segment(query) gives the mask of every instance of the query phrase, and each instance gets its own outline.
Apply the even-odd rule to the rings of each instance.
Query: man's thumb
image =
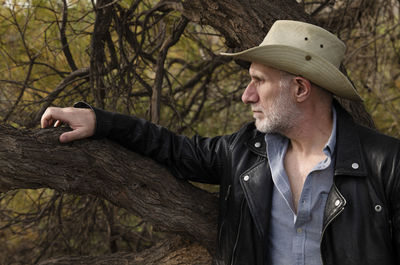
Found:
[[[75,130],[67,132],[66,132],[60,135],[59,140],[62,143],[66,143],[79,139],[79,130]]]

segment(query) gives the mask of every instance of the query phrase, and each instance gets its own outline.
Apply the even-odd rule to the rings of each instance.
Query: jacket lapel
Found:
[[[261,238],[263,238],[269,225],[269,219],[271,208],[271,202],[272,186],[273,184],[269,166],[266,157],[266,144],[264,138],[264,134],[258,133],[256,137],[247,142],[249,149],[256,154],[260,156],[260,160],[252,167],[243,173],[240,177],[240,183],[244,192],[249,209],[258,232]]]
[[[366,163],[362,154],[362,149],[360,139],[355,126],[357,126],[350,115],[341,107],[339,103],[335,101],[334,105],[337,112],[337,128],[336,145],[335,149],[336,155],[334,173],[334,183],[329,193],[324,212],[322,237],[326,228],[343,210],[347,202],[345,197],[341,193],[336,185],[336,176],[353,177],[366,177],[367,175]]]

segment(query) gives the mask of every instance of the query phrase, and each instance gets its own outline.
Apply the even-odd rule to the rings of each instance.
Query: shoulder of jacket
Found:
[[[375,143],[376,144],[389,144],[394,146],[392,147],[400,146],[400,139],[384,134],[380,132],[375,129],[369,128],[362,125],[356,124],[356,127],[360,138],[363,143],[366,144],[370,143],[371,144]]]
[[[244,141],[246,142],[251,139],[255,138],[258,133],[258,132],[255,126],[254,122],[249,122],[245,124],[238,130],[238,131],[233,134],[234,138],[232,139],[231,146],[233,146],[239,142],[243,142]]]

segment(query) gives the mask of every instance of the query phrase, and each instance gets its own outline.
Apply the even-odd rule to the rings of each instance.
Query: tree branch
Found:
[[[330,5],[330,1],[332,0],[325,0],[325,2],[321,3],[311,14],[310,16],[313,17],[323,10],[329,3]]]
[[[156,75],[154,83],[152,90],[151,107],[151,118],[152,122],[157,124],[159,123],[160,113],[161,91],[163,81],[164,77],[164,65],[167,55],[169,48],[176,44],[179,40],[183,32],[189,21],[189,20],[182,16],[177,25],[174,29],[172,34],[162,45],[160,54],[158,57],[156,67]]]
[[[106,57],[104,49],[110,25],[112,21],[112,16],[113,6],[107,4],[114,3],[110,0],[98,0],[95,7],[96,16],[91,42],[90,73],[90,79],[92,91],[95,101],[96,106],[100,108],[104,108],[105,88],[104,81],[100,74],[105,72],[105,67]]]
[[[60,39],[62,44],[62,48],[63,52],[72,71],[78,70],[77,69],[77,67],[70,51],[68,41],[65,33],[68,20],[68,11],[67,0],[63,0],[63,6],[62,11],[63,13],[61,26],[60,31]]]
[[[29,80],[30,79],[34,63],[36,57],[31,57],[33,58],[30,58],[29,68],[24,82],[20,92],[14,104],[10,109],[3,119],[3,122],[6,122],[12,114],[21,100],[25,92],[26,87],[28,86]]]
[[[193,239],[211,250],[215,249],[216,235],[217,199],[214,195],[199,189],[184,181],[176,180],[166,169],[147,158],[143,157],[107,140],[83,140],[67,144],[60,144],[58,140],[59,134],[66,129],[46,129],[35,131],[20,131],[14,128],[0,125],[0,188],[0,192],[6,192],[10,190],[26,188],[33,189],[46,187],[69,193],[80,194],[91,194],[103,198],[140,216],[161,230],[179,234],[187,238]]]

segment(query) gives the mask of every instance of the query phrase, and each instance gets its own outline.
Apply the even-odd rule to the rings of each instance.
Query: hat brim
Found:
[[[323,58],[319,56],[291,46],[279,45],[266,45],[262,46],[254,47],[244,51],[236,53],[222,53],[220,55],[229,56],[246,61],[252,62],[256,62],[281,70],[294,74],[303,76],[319,86],[328,90],[334,94],[341,97],[357,101],[362,101],[362,100],[354,87],[345,75],[338,70],[339,69]]]

